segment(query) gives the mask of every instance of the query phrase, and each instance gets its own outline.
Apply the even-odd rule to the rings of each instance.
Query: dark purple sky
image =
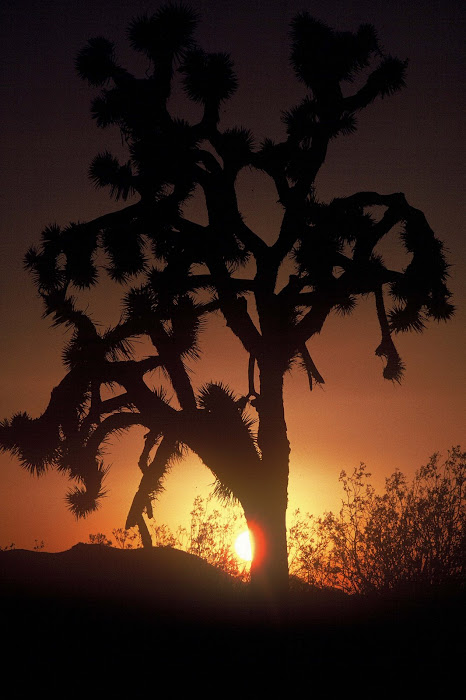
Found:
[[[304,94],[288,65],[288,21],[303,9],[340,30],[356,30],[360,23],[374,23],[386,51],[409,61],[407,89],[368,108],[360,118],[358,133],[334,142],[317,182],[318,194],[323,201],[369,188],[383,193],[403,191],[411,204],[423,210],[436,234],[447,244],[452,270],[451,286],[459,312],[448,326],[431,326],[424,335],[400,338],[400,349],[408,370],[402,388],[381,380],[381,366],[372,353],[379,340],[364,308],[342,326],[332,322],[315,344],[315,358],[326,379],[326,392],[305,393],[302,374],[289,379],[289,419],[292,447],[291,500],[305,511],[337,506],[335,490],[339,471],[365,461],[380,480],[396,467],[413,472],[434,450],[444,451],[464,439],[465,262],[464,257],[464,42],[465,16],[462,2],[355,1],[322,3],[273,0],[238,2],[202,0],[190,3],[204,15],[197,36],[207,50],[231,52],[241,85],[235,98],[225,105],[223,126],[238,124],[251,128],[258,138],[281,136],[280,111],[294,105]],[[0,359],[1,365],[0,418],[24,409],[35,416],[45,408],[52,387],[63,376],[60,361],[63,332],[48,329],[32,284],[22,267],[23,254],[49,222],[86,221],[115,207],[103,192],[95,192],[86,176],[89,163],[99,150],[119,148],[118,134],[98,130],[89,117],[89,102],[94,93],[74,75],[74,56],[90,36],[103,35],[115,41],[123,62],[144,73],[144,60],[134,58],[125,42],[125,30],[132,16],[157,10],[161,3],[85,0],[75,3],[58,0],[3,0],[0,6],[1,58],[1,118]],[[12,540],[30,547],[35,537],[44,538],[51,548],[71,545],[84,533],[121,526],[131,487],[121,480],[128,466],[116,462],[109,505],[83,526],[75,526],[62,501],[67,482],[51,476],[39,483],[21,472],[16,462],[0,455],[0,483],[6,504],[0,524],[0,545]],[[272,191],[266,181],[247,172],[242,176],[240,197],[248,222],[265,236],[272,236],[278,211]],[[186,472],[191,480],[186,500],[212,479],[189,465],[173,477],[173,493],[181,493],[187,482],[177,482]],[[223,372],[219,358],[213,360],[205,378],[237,381],[241,373],[230,366]],[[14,505],[22,492],[31,504],[27,524]],[[101,294],[93,305],[98,319],[107,312],[107,296]],[[53,527],[59,518],[67,535],[58,541]],[[116,306],[110,320],[119,318]],[[176,507],[170,502],[165,512]]]

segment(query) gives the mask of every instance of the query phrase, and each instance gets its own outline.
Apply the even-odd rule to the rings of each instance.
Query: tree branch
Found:
[[[257,330],[247,310],[247,302],[243,297],[238,297],[234,282],[224,262],[212,256],[208,263],[215,284],[219,299],[219,307],[225,318],[227,325],[240,340],[247,351],[252,355],[257,356],[257,352],[262,340],[260,333]]]
[[[313,386],[312,384],[313,378],[315,382],[320,384],[325,383],[324,379],[317,369],[316,365],[313,361],[305,344],[300,348],[301,354],[306,371],[308,376],[310,389],[312,391]]]
[[[290,335],[290,339],[293,343],[294,347],[298,348],[302,347],[309,338],[320,332],[327,317],[335,303],[335,296],[333,291],[328,293],[322,292],[315,292],[315,299],[312,307],[298,323],[293,331]]]
[[[160,355],[154,355],[138,361],[132,360],[112,361],[105,361],[98,370],[98,375],[100,379],[101,383],[107,383],[116,382],[124,386],[124,380],[128,381],[128,378],[137,377],[141,377],[146,373],[159,367],[163,364]]]
[[[128,411],[115,413],[109,416],[102,421],[91,434],[86,443],[85,448],[90,451],[93,455],[97,454],[99,447],[111,432],[124,430],[136,425],[142,425],[149,427],[142,414]]]
[[[160,491],[162,487],[161,482],[169,467],[169,462],[177,448],[177,442],[172,437],[164,436],[151,463],[144,472],[140,482],[139,487],[133,499],[127,518],[125,527],[128,529],[136,525],[149,499],[151,493]]]

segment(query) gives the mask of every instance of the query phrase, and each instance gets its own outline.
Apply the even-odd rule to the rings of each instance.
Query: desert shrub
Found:
[[[154,520],[148,524],[153,546],[177,548],[202,558],[212,565],[241,580],[248,580],[250,563],[240,561],[234,550],[235,538],[248,527],[242,510],[238,504],[224,503],[220,511],[212,504],[217,500],[213,493],[205,498],[196,496],[190,515],[189,527],[178,527],[174,533],[167,524],[159,524]],[[142,547],[140,535],[135,528],[130,529],[116,528],[111,531],[117,547],[125,550]],[[112,546],[113,542],[103,533],[89,534],[89,543]]]
[[[174,534],[166,524],[158,524],[154,521],[149,524],[149,530],[151,534],[153,545],[159,547],[163,547],[182,548],[179,535],[178,534],[180,528],[178,528],[177,534]]]
[[[95,544],[107,546],[112,546],[112,541],[103,533],[95,533],[93,534],[89,534],[88,538],[90,544]]]
[[[464,586],[466,581],[466,454],[455,446],[442,463],[439,454],[434,454],[426,465],[419,469],[410,483],[399,470],[386,479],[384,493],[378,495],[370,482],[370,474],[363,463],[349,475],[343,471],[340,476],[344,494],[339,514],[328,513],[322,518],[303,517],[297,511],[289,536],[290,572],[315,585],[339,588],[350,593],[366,593],[413,589],[426,586],[450,584]]]
[[[112,530],[112,531],[117,547],[124,549],[132,549],[141,547],[141,540],[139,532],[133,528],[131,529],[116,528]]]
[[[188,552],[204,559],[213,566],[220,568],[230,575],[244,580],[248,579],[249,563],[240,561],[234,550],[235,538],[248,527],[241,507],[233,503],[224,503],[221,511],[211,505],[215,500],[215,496],[212,494],[205,498],[198,496],[194,500],[189,529],[178,528],[177,533],[181,548]]]
[[[289,572],[291,577],[300,579],[309,585],[324,588],[330,585],[334,573],[329,555],[330,547],[330,532],[325,527],[323,518],[319,518],[309,514],[302,515],[299,508],[293,514],[293,523],[288,530],[288,550]]]

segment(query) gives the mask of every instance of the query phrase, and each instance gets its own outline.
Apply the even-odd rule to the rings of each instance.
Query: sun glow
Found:
[[[242,559],[246,561],[251,561],[253,557],[252,550],[250,535],[249,530],[245,530],[236,538],[235,545],[235,550],[238,556]]]

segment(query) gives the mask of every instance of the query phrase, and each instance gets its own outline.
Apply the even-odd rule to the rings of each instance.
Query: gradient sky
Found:
[[[195,1],[189,3],[204,15],[197,36],[205,50],[231,52],[241,85],[236,96],[224,106],[222,126],[242,125],[252,129],[258,139],[283,135],[279,114],[302,98],[303,92],[288,64],[288,21],[302,9],[340,30],[356,30],[360,23],[373,23],[387,52],[409,61],[407,88],[390,99],[380,100],[361,115],[357,134],[334,141],[316,184],[321,201],[367,189],[385,193],[403,191],[411,205],[423,210],[432,228],[448,248],[456,316],[449,324],[430,325],[423,335],[402,335],[396,342],[407,369],[402,386],[383,380],[381,360],[373,355],[380,338],[372,301],[362,303],[350,318],[331,317],[309,349],[327,384],[309,393],[306,377],[298,369],[286,377],[287,415],[291,445],[290,508],[318,513],[339,507],[338,474],[365,461],[378,487],[396,467],[410,475],[436,451],[444,453],[454,444],[465,444],[464,361],[465,334],[464,187],[464,9],[461,1],[362,0],[320,3],[303,0]],[[88,165],[98,151],[120,149],[118,133],[98,130],[90,118],[89,103],[95,93],[74,74],[74,56],[90,37],[102,35],[114,40],[123,63],[144,74],[145,62],[133,57],[124,38],[131,17],[156,10],[162,3],[133,1],[4,0],[0,6],[1,60],[1,94],[0,365],[1,370],[0,419],[23,409],[35,417],[45,409],[51,390],[63,376],[60,356],[64,335],[41,318],[42,309],[31,280],[21,267],[24,254],[47,224],[85,221],[118,207],[102,191],[96,192],[87,178]],[[110,449],[107,462],[113,465],[106,484],[111,491],[100,510],[85,521],[76,522],[63,503],[69,481],[53,472],[39,480],[27,475],[9,455],[0,455],[0,546],[15,542],[17,547],[32,548],[35,539],[43,540],[50,552],[67,548],[91,534],[122,526],[139,477],[137,463],[141,435],[128,434]],[[218,317],[209,327],[205,339],[206,357],[194,367],[197,384],[210,380],[224,380],[240,393],[246,389],[245,357]],[[191,456],[172,471],[159,505],[158,520],[174,525],[185,522],[195,495],[207,493],[214,477]],[[280,214],[275,195],[267,179],[247,171],[241,175],[239,198],[248,224],[269,241],[275,236]],[[119,320],[116,286],[107,282],[87,299],[94,318],[106,324]],[[385,248],[389,260],[402,260],[395,240]],[[194,202],[192,215],[202,218]]]

